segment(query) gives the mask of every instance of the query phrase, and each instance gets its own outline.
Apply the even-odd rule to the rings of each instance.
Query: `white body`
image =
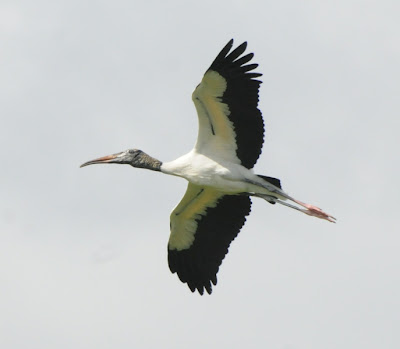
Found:
[[[164,173],[184,178],[191,183],[199,186],[212,188],[228,194],[245,193],[249,193],[279,196],[283,192],[278,188],[260,178],[252,171],[236,163],[228,162],[217,157],[212,158],[203,154],[198,153],[195,149],[184,155],[173,161],[163,163],[160,170]]]

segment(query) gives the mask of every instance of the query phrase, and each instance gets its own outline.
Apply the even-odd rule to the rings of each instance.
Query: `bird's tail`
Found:
[[[259,177],[271,184],[279,188],[280,189],[282,189],[280,180],[276,178],[266,176],[262,175],[256,175]]]
[[[280,189],[282,189],[281,184],[279,179],[267,176],[261,175],[256,175],[265,181],[271,184]],[[276,202],[276,200],[268,200],[267,198],[263,198],[267,201],[272,204],[275,204]],[[277,199],[276,197],[275,199]]]

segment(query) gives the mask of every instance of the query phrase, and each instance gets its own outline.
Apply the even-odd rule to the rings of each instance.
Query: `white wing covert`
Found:
[[[170,221],[171,233],[168,245],[168,261],[171,272],[176,273],[182,282],[187,283],[193,293],[196,289],[201,295],[206,290],[210,295],[212,291],[212,284],[216,285],[217,281],[216,276],[223,259],[228,252],[229,245],[235,238],[244,224],[251,209],[251,201],[248,196],[234,195],[226,195],[214,189],[202,187],[189,183],[185,194],[181,201],[171,214]]]
[[[234,44],[232,39],[222,50],[206,72],[202,80],[193,93],[192,98],[198,114],[199,122],[199,131],[195,150],[212,158],[219,158],[234,163],[240,164],[249,169],[253,167],[261,153],[264,134],[264,126],[261,112],[257,107],[259,86],[262,82],[255,79],[263,74],[251,72],[259,65],[255,64],[246,64],[254,57],[253,53],[242,56],[247,46],[246,41],[230,53],[229,52]]]

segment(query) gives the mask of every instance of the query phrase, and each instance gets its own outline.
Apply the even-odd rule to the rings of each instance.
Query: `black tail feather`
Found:
[[[281,184],[279,179],[271,177],[260,175],[256,175],[271,184],[281,189],[282,189]],[[274,204],[275,204],[275,201],[270,200],[272,201],[267,200],[269,203]]]
[[[282,189],[281,184],[279,179],[271,177],[261,175],[257,175],[257,176],[279,188]]]

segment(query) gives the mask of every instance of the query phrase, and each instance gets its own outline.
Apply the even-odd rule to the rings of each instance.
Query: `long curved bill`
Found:
[[[118,154],[109,155],[98,158],[90,161],[86,162],[79,167],[81,168],[89,165],[96,164],[113,163],[120,162],[115,160],[117,159],[120,160],[120,155],[123,153],[116,153]]]

